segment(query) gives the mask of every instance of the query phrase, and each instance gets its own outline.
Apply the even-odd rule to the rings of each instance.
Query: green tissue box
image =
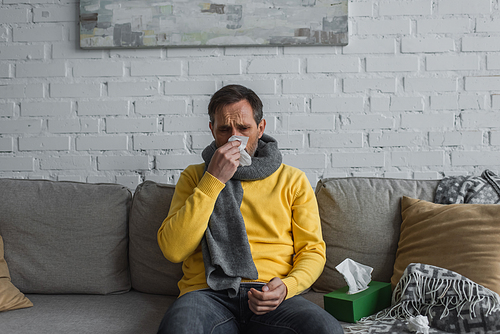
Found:
[[[361,292],[354,294],[347,294],[348,286],[347,286],[324,295],[324,308],[339,321],[349,322],[353,323],[364,317],[369,316],[390,306],[391,305],[392,289],[390,283],[371,281],[369,284],[369,288]]]

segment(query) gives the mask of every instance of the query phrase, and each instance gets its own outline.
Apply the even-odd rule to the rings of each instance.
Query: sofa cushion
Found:
[[[101,294],[126,291],[130,288],[127,253],[128,245],[127,230],[128,211],[131,200],[131,193],[127,188],[114,184],[89,184],[73,182],[57,182],[45,180],[26,180],[0,179],[0,233],[4,238],[6,259],[9,265],[12,281],[24,293],[68,293]]]
[[[168,307],[175,301],[176,297],[146,294],[135,291],[121,294],[97,295],[88,295],[68,294],[58,295],[28,294],[27,296],[33,301],[34,307],[14,311],[0,313],[0,333],[33,334],[66,334],[70,333],[87,334],[156,334],[160,323]]]
[[[12,310],[29,307],[33,306],[32,302],[12,284],[9,272],[8,266],[4,258],[4,251],[3,240],[0,235],[0,312],[5,311]]]
[[[491,204],[464,204],[442,205],[403,196],[402,203],[402,214],[403,222],[401,228],[401,233],[391,282],[395,287],[409,263],[422,263],[436,266],[457,272],[473,281],[500,294],[500,206]]]
[[[167,216],[175,189],[173,185],[162,184],[151,181],[145,181],[136,188],[130,215],[130,224],[129,229],[130,241],[129,252],[132,287],[139,291],[150,293],[163,294],[175,296],[179,296],[179,290],[177,284],[182,277],[182,264],[178,263],[173,263],[167,260],[162,253],[158,245],[157,238],[157,232],[163,221]]]
[[[355,261],[373,267],[372,279],[377,281],[390,282],[394,264],[398,241],[401,221],[400,206],[400,199],[403,195],[432,200],[439,180],[417,180],[374,178],[365,177],[359,178],[335,178],[320,180],[317,185],[316,192],[322,224],[323,235],[327,248],[327,260],[323,273],[313,286],[314,291],[329,292],[340,288],[346,285],[345,278],[334,268],[347,257]]]

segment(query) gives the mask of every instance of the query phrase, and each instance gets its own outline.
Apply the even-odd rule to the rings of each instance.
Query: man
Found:
[[[209,127],[215,140],[201,153],[205,163],[188,166],[179,178],[169,212],[158,232],[158,242],[166,258],[174,262],[183,262],[183,278],[179,281],[180,295],[165,315],[158,333],[344,333],[338,321],[320,307],[298,295],[312,285],[322,272],[325,262],[325,249],[315,195],[304,173],[295,168],[282,164],[282,157],[275,140],[264,133],[266,122],[262,117],[262,102],[253,91],[239,85],[229,85],[221,89],[212,96],[208,109],[210,120]],[[240,152],[241,140],[229,140],[233,136],[249,137],[244,151]],[[239,166],[247,154],[252,158],[249,166]]]

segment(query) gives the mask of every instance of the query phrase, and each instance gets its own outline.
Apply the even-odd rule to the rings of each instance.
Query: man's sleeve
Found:
[[[305,175],[303,175],[298,183],[299,187],[296,193],[292,206],[292,230],[294,241],[294,246],[295,254],[293,260],[293,268],[283,281],[288,288],[287,299],[307,289],[315,282],[322,272],[326,261],[326,248],[322,237],[321,224],[316,198],[314,192]]]
[[[157,234],[158,242],[160,248],[167,259],[173,262],[181,262],[194,252],[200,243],[206,229],[217,198],[225,185],[216,178],[207,172],[200,178],[196,176],[194,169],[187,168],[181,175],[178,181],[167,218],[163,222]]]

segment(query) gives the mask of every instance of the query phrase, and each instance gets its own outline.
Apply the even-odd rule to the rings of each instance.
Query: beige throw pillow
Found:
[[[398,283],[406,267],[411,263],[422,263],[436,266],[454,271],[500,294],[500,205],[472,204],[464,204],[442,205],[403,196],[401,203],[403,219],[393,275],[391,281],[393,288]]]
[[[4,246],[2,237],[0,235],[0,311],[5,311],[29,307],[33,306],[32,302],[12,284],[7,264],[4,258]]]

